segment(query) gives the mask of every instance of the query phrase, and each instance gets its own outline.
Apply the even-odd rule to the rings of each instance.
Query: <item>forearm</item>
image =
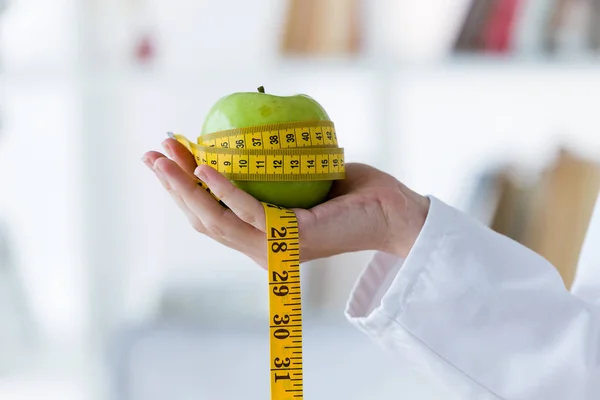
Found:
[[[536,399],[592,399],[600,389],[600,311],[597,306],[584,302],[567,291],[555,269],[543,258],[511,240],[495,233],[433,198],[430,210],[423,228],[406,259],[380,253],[362,277],[354,291],[347,312],[349,319],[387,349],[430,372],[433,377],[456,389],[461,398]]]

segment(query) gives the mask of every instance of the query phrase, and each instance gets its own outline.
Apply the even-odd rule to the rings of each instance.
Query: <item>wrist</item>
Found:
[[[391,206],[393,209],[388,213],[390,221],[388,225],[389,230],[387,244],[388,242],[388,248],[386,252],[401,258],[406,258],[413,247],[424,226],[430,207],[430,199],[411,191],[403,187],[402,194],[404,202],[395,202]]]

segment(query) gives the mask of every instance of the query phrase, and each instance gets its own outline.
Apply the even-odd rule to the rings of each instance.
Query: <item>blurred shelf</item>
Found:
[[[477,54],[456,54],[438,63],[434,63],[434,67],[484,67],[519,68],[524,67],[528,68],[545,69],[551,68],[570,69],[584,67],[590,67],[597,68],[600,72],[600,54],[596,56],[590,55],[555,55],[535,54],[521,55],[517,54],[511,55]]]
[[[352,57],[335,57],[319,59],[299,58],[291,58],[276,60],[274,65],[282,68],[293,69],[306,69],[310,70],[319,69],[327,70],[336,69],[378,70],[384,68],[391,68],[400,71],[406,69],[418,68],[437,69],[445,69],[451,67],[471,67],[475,66],[491,67],[512,67],[531,66],[543,68],[550,67],[561,67],[566,68],[588,66],[600,68],[600,54],[572,55],[522,54],[510,54],[506,55],[481,53],[477,54],[460,53],[420,60],[410,60],[391,57],[362,56]]]
[[[376,77],[383,72],[386,77],[397,76],[415,71],[426,72],[441,72],[451,70],[485,70],[530,71],[534,73],[541,71],[557,71],[562,72],[577,71],[582,69],[600,72],[600,55],[570,55],[566,56],[528,55],[459,54],[427,60],[415,61],[369,56],[317,58],[277,58],[260,63],[239,65],[232,63],[205,65],[191,65],[183,69],[170,69],[166,66],[157,65],[148,67],[127,66],[120,69],[92,69],[58,68],[54,66],[36,66],[28,68],[5,68],[1,80],[29,84],[51,81],[73,81],[81,79],[84,81],[109,83],[117,80],[130,82],[143,81],[156,81],[169,82],[185,80],[201,81],[208,79],[212,80],[228,79],[232,76],[240,77],[247,76],[284,77],[292,74],[321,75],[345,73],[372,74]]]

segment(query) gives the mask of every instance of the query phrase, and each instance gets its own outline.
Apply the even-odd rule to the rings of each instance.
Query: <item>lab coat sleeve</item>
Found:
[[[412,365],[443,385],[460,399],[549,400],[588,400],[600,398],[600,308],[572,294],[566,289],[556,269],[543,258],[521,245],[495,232],[434,197],[430,197],[430,209],[423,228],[409,255],[404,260],[384,253],[377,253],[360,277],[352,292],[346,310],[346,316],[352,323],[397,358]]]

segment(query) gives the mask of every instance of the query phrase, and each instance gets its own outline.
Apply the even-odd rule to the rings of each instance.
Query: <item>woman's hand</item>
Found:
[[[301,262],[327,257],[343,253],[367,250],[377,250],[404,257],[408,254],[423,226],[429,207],[429,199],[413,192],[389,175],[367,165],[346,163],[346,179],[335,181],[328,201],[309,210],[294,209],[299,225]],[[171,160],[160,153],[152,151],[144,154],[143,162],[151,169],[196,230],[231,248],[244,253],[265,269],[267,265],[266,254],[265,216],[262,204],[247,193],[237,188],[215,169],[205,165],[198,167],[192,154],[182,145],[173,139],[167,139],[162,143]],[[197,183],[200,178],[218,198],[230,208],[225,208]]]

